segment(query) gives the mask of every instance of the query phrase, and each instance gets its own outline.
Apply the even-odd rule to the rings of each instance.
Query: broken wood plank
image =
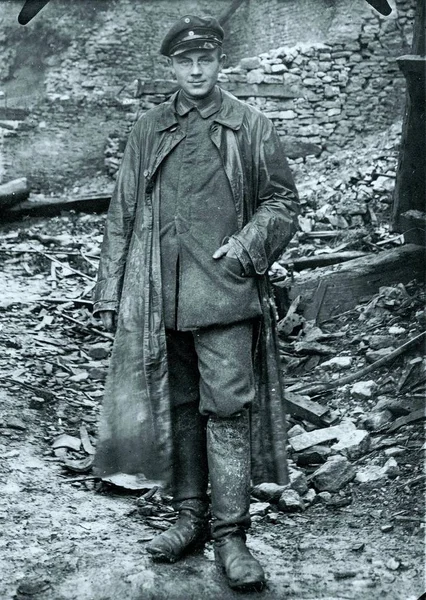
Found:
[[[289,415],[301,418],[321,427],[325,425],[324,417],[329,413],[329,408],[311,400],[309,397],[307,397],[289,392],[285,392],[284,396],[286,403],[286,408]]]
[[[88,213],[98,213],[105,212],[108,208],[111,197],[111,193],[104,193],[100,194],[96,194],[74,198],[58,198],[38,200],[28,200],[15,205],[2,213],[2,220],[12,221],[20,219],[27,216],[55,216],[60,215],[62,211],[74,211]]]
[[[287,267],[291,268],[295,271],[301,271],[305,269],[322,267],[340,263],[369,255],[365,252],[359,251],[344,251],[346,252],[332,253],[326,253],[314,256],[297,258],[280,263]]]
[[[424,407],[406,416],[401,417],[395,420],[392,424],[387,430],[388,433],[395,431],[401,427],[407,424],[426,418],[425,407]]]
[[[285,281],[272,282],[278,306],[288,306],[293,299],[300,295],[302,299],[301,305],[304,317],[308,320],[313,319],[316,315],[318,324],[337,314],[345,312],[355,307],[365,298],[373,295],[379,291],[380,287],[401,283],[405,284],[414,279],[425,281],[425,248],[419,245],[409,244],[372,255],[351,260],[333,267],[325,267],[319,268],[309,273],[303,273],[292,282],[288,277]],[[317,315],[317,307],[314,302],[314,297],[320,281],[324,281],[327,289]]]
[[[29,197],[30,191],[28,180],[25,178],[19,178],[0,185],[0,210],[7,209],[25,200]]]

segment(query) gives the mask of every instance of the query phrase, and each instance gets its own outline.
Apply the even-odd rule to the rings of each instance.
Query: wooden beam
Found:
[[[233,0],[228,8],[227,8],[219,15],[218,19],[219,23],[223,26],[246,0]]]
[[[278,306],[284,307],[295,298],[300,295],[303,315],[306,319],[316,319],[318,324],[333,316],[352,309],[365,299],[377,293],[380,287],[401,283],[405,284],[416,278],[423,282],[425,278],[425,248],[419,245],[409,244],[392,250],[352,260],[330,268],[325,267],[317,269],[309,273],[303,273],[293,281],[285,281],[273,284]],[[320,306],[314,301],[320,281],[325,291]]]

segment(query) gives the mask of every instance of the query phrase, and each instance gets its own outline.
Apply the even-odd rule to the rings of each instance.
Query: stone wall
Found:
[[[3,181],[14,177],[29,176],[34,188],[54,192],[96,174],[115,174],[123,144],[135,118],[166,97],[158,93],[135,98],[138,80],[169,79],[170,73],[166,59],[157,56],[159,41],[174,20],[185,13],[212,12],[212,3],[205,0],[97,0],[93,2],[56,0],[50,3],[27,28],[16,29],[16,2],[5,1],[0,18],[0,60],[3,66],[0,76],[0,88],[8,92],[10,105],[32,105],[32,113],[19,130],[6,132],[3,148]],[[264,87],[281,85],[292,91],[293,98],[257,97],[244,98],[271,117],[286,143],[290,156],[296,157],[337,147],[361,135],[384,127],[401,116],[405,94],[404,81],[397,68],[394,58],[408,51],[411,36],[414,0],[396,0],[396,9],[389,18],[381,18],[361,0],[247,0],[227,24],[228,40],[226,48],[232,66],[224,71],[223,84],[261,82]],[[216,16],[229,4],[229,0],[219,0],[213,5]]]

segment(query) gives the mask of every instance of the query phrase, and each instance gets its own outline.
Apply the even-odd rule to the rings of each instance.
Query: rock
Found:
[[[294,437],[289,440],[289,443],[296,452],[304,450],[313,446],[316,446],[327,441],[338,440],[348,432],[348,431],[357,429],[352,421],[347,420],[338,425],[314,430]]]
[[[301,452],[297,454],[296,458],[298,466],[303,466],[317,464],[322,464],[326,462],[331,453],[331,449],[327,446],[321,445],[316,445]]]
[[[347,432],[347,434],[340,438],[339,442],[330,447],[332,451],[342,454],[351,459],[355,459],[358,458],[367,452],[369,448],[371,439],[369,433],[365,430],[356,430]]]
[[[332,494],[329,492],[325,491],[317,494],[317,496],[323,503],[328,504],[332,498]]]
[[[97,345],[92,345],[88,350],[88,352],[87,352],[91,359],[98,360],[104,359],[108,357],[110,350],[109,346],[102,344],[95,344]]]
[[[394,348],[393,347],[389,347],[387,348],[383,348],[376,350],[368,350],[366,353],[365,358],[366,356],[366,361],[370,363],[373,363],[382,358],[386,357],[393,352]]]
[[[259,57],[255,56],[253,57],[247,57],[243,58],[240,60],[240,64],[241,68],[249,70],[258,69],[261,65],[261,61]]]
[[[368,337],[366,341],[368,342],[370,348],[374,350],[378,350],[380,349],[387,348],[393,345],[395,341],[394,337],[390,335],[373,335]]]
[[[381,531],[385,533],[387,533],[393,530],[394,528],[395,527],[391,524],[386,524],[381,527]]]
[[[271,67],[271,69],[272,73],[279,74],[286,72],[288,70],[286,66],[283,64],[273,64]]]
[[[350,368],[352,364],[352,357],[348,356],[343,356],[341,357],[335,357],[329,360],[322,363],[321,367],[325,369],[344,370]]]
[[[255,502],[250,505],[250,515],[251,517],[256,516],[265,516],[268,511],[271,505],[267,502]]]
[[[292,110],[288,110],[284,111],[279,111],[279,119],[288,120],[294,119],[297,117],[297,113]]]
[[[402,447],[394,446],[396,447],[386,448],[384,451],[385,455],[389,457],[399,456],[403,454],[407,451],[406,448]]]
[[[355,478],[356,472],[354,468],[345,457],[337,455],[329,458],[326,463],[314,472],[312,476],[312,480],[317,490],[335,492],[342,488]]]
[[[107,371],[108,370],[95,367],[89,370],[89,378],[96,381],[103,381],[106,379],[107,375]]]
[[[280,485],[273,483],[265,482],[255,486],[252,491],[252,495],[257,499],[270,502],[277,501],[285,489],[288,489],[288,485]]]
[[[378,412],[386,410],[390,411],[395,417],[403,416],[410,413],[410,409],[407,407],[402,405],[401,401],[386,397],[387,396],[382,396],[378,398],[378,401],[371,411]]]
[[[400,565],[401,565],[400,561],[397,560],[393,558],[392,558],[388,560],[386,564],[386,567],[391,570],[395,570],[399,569]]]
[[[256,84],[264,82],[265,74],[262,69],[255,69],[250,71],[249,71],[247,75],[247,83],[252,84]]]
[[[362,423],[365,428],[372,431],[376,431],[380,429],[384,425],[392,421],[393,417],[392,413],[388,410],[382,410],[384,411],[377,412],[370,415],[363,419]]]
[[[22,421],[16,418],[10,418],[6,421],[5,425],[8,429],[9,428],[21,431],[26,431],[27,427]]]
[[[356,481],[359,483],[363,483],[382,482],[386,477],[385,472],[384,474],[383,467],[376,465],[366,465],[368,466],[361,467],[356,474]]]
[[[361,381],[357,382],[352,386],[351,390],[351,394],[354,398],[362,400],[371,398],[373,394],[377,387],[377,383],[373,380],[368,380],[366,381]]]
[[[317,495],[314,489],[312,488],[311,487],[303,497],[303,501],[307,504],[312,504],[316,499]]]
[[[299,512],[304,510],[305,508],[304,504],[299,495],[295,490],[291,489],[286,489],[282,494],[279,499],[278,503],[278,507],[281,511],[286,512]]]
[[[305,429],[300,425],[298,424],[296,424],[288,430],[287,434],[289,439],[297,435],[300,435],[306,433]]]
[[[383,468],[384,473],[390,478],[394,478],[398,477],[401,473],[400,469],[397,462],[392,456],[385,464]]]
[[[290,467],[289,470],[290,487],[294,490],[300,495],[302,495],[306,493],[308,489],[308,485],[306,476],[303,472],[294,468]]]

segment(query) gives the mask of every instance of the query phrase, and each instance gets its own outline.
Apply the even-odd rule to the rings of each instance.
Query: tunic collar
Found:
[[[181,89],[179,92],[175,101],[175,111],[181,116],[185,116],[195,107],[199,112],[203,119],[206,119],[219,111],[221,106],[222,100],[220,88],[215,86],[208,96],[197,101],[195,101],[187,97]]]
[[[216,122],[234,130],[238,130],[241,126],[244,118],[245,110],[245,105],[231,94],[220,88],[222,99],[221,107],[214,118]],[[174,128],[178,125],[177,115],[175,111],[175,102],[179,92],[175,92],[170,99],[161,106],[156,128],[157,131],[164,131],[168,129]]]

